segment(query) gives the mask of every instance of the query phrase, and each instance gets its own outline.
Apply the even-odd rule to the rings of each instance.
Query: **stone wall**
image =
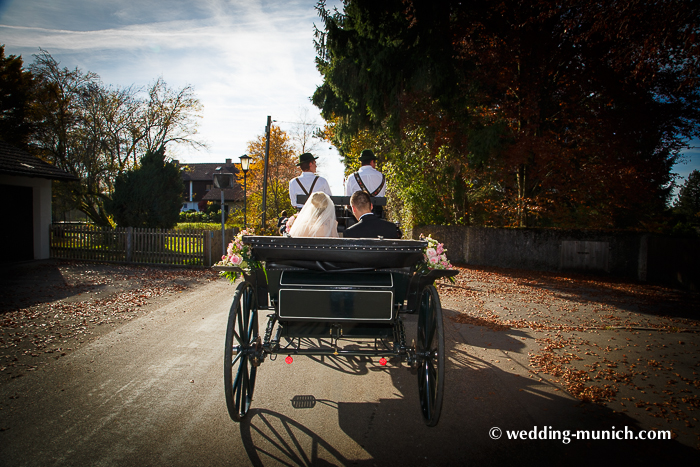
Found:
[[[638,280],[673,284],[695,289],[700,288],[700,239],[683,239],[639,233],[569,230],[533,229],[507,229],[455,226],[424,226],[413,229],[413,238],[419,238],[420,234],[429,235],[444,243],[450,260],[454,263],[460,264],[551,271],[575,271],[620,276]]]

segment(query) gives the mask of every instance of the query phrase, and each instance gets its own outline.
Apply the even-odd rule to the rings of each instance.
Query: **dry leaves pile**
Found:
[[[531,377],[547,377],[581,401],[604,404],[620,412],[643,412],[657,418],[694,428],[698,420],[697,410],[700,404],[700,362],[697,357],[700,343],[700,296],[696,293],[679,291],[664,287],[606,278],[490,268],[486,269],[460,268],[455,285],[444,283],[438,285],[441,296],[461,302],[460,314],[449,317],[455,322],[485,327],[493,331],[507,332],[511,329],[529,330],[539,349],[528,353]]]
[[[209,270],[203,270],[90,264],[63,262],[55,266],[58,272],[53,279],[28,278],[25,285],[17,285],[13,291],[18,303],[30,303],[26,306],[5,305],[0,316],[0,377],[11,378],[22,376],[25,371],[32,371],[48,357],[59,358],[78,347],[82,343],[140,315],[144,307],[158,297],[182,291],[196,282],[216,279],[217,275]]]

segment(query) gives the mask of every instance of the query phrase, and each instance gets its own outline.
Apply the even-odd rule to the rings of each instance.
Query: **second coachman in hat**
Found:
[[[347,180],[345,186],[345,192],[346,196],[351,196],[357,191],[363,191],[367,193],[372,197],[382,197],[386,196],[386,180],[384,175],[376,169],[376,162],[377,158],[371,150],[365,148],[360,155],[361,168],[356,172],[350,175]]]

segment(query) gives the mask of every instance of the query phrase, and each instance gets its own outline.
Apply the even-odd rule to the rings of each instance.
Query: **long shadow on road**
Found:
[[[352,373],[358,376],[353,384],[371,384],[371,373],[388,371],[393,387],[387,390],[387,397],[369,402],[315,399],[312,385],[289,400],[295,411],[282,413],[255,407],[239,428],[249,460],[255,465],[474,465],[480,463],[491,465],[513,464],[578,465],[619,462],[644,464],[678,462],[697,458],[697,451],[673,440],[621,440],[576,439],[580,430],[595,438],[601,432],[623,434],[625,429],[636,434],[642,429],[634,419],[601,406],[582,403],[557,391],[551,385],[500,368],[478,356],[475,347],[464,344],[463,335],[483,345],[479,329],[468,330],[466,326],[458,332],[446,330],[448,354],[444,403],[440,423],[434,428],[425,427],[420,416],[416,375],[395,361],[388,367],[380,367],[369,359],[355,359],[351,364],[325,361],[324,366],[344,374]],[[515,353],[523,347],[519,330],[499,334],[493,345]],[[327,419],[324,423],[306,415],[315,410],[329,410],[338,420]],[[511,439],[512,432],[524,433],[524,439]]]
[[[448,292],[451,290],[464,296],[478,295],[483,298],[485,292],[489,291],[496,295],[518,294],[518,300],[537,302],[542,300],[542,291],[549,297],[581,304],[596,303],[610,306],[620,310],[636,312],[651,315],[693,319],[697,319],[700,314],[700,293],[661,285],[642,282],[611,276],[599,276],[568,272],[559,273],[505,268],[485,267],[476,268],[462,266],[461,280],[457,285],[443,284],[442,289]]]

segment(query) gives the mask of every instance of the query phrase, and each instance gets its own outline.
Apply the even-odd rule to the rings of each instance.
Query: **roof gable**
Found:
[[[0,141],[0,173],[11,175],[59,180],[80,180],[76,176],[62,170],[38,158],[31,155],[24,151],[2,141]]]
[[[182,177],[184,181],[207,181],[212,182],[214,174],[219,167],[221,167],[223,173],[232,173],[236,178],[240,170],[235,164],[217,163],[182,163],[180,165]]]

